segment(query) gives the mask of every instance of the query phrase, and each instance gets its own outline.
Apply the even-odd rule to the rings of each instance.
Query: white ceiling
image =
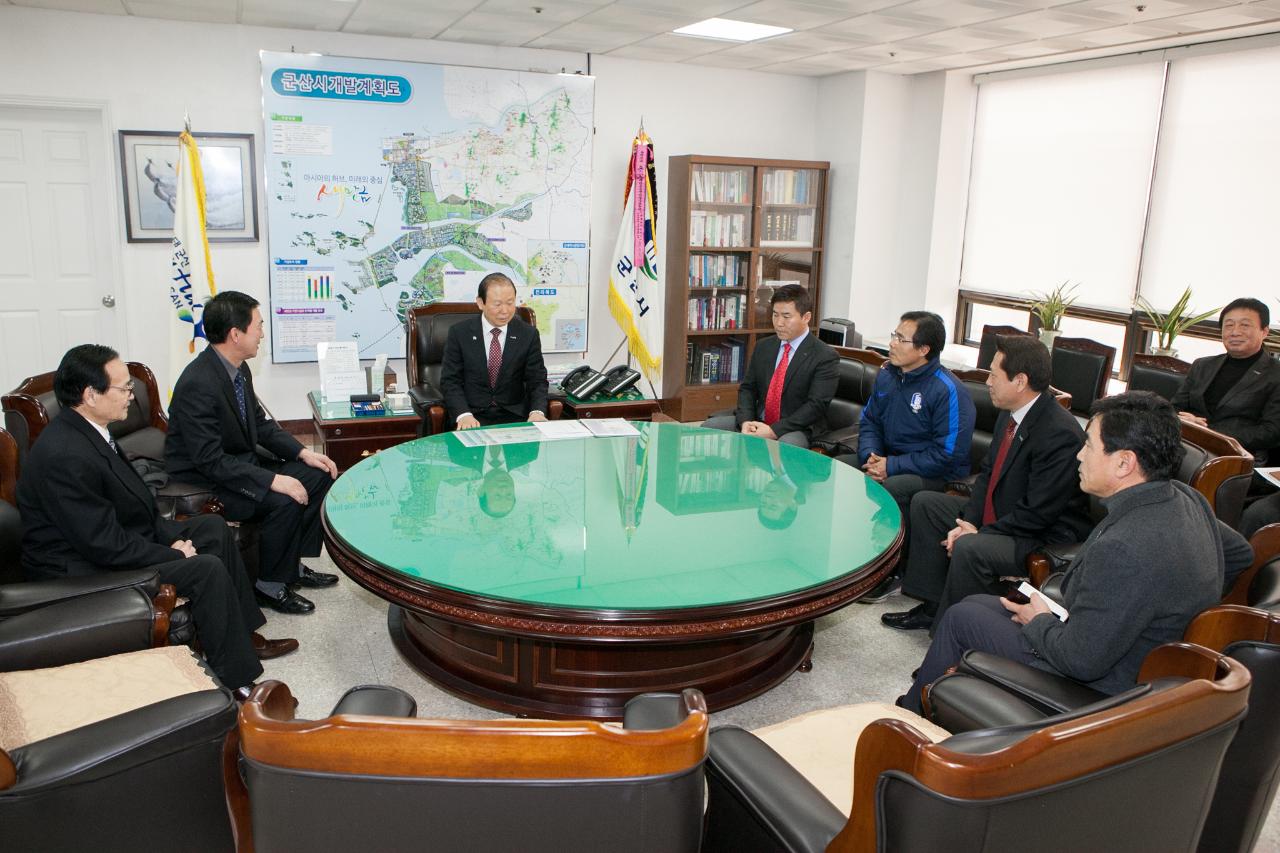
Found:
[[[870,68],[900,74],[982,66],[1018,60],[1044,61],[1123,52],[1191,40],[1280,30],[1280,0],[846,0],[413,0],[0,0],[0,4],[203,22],[213,22],[577,51],[623,57],[813,76]],[[713,16],[791,27],[796,31],[747,45],[672,35],[671,30]]]

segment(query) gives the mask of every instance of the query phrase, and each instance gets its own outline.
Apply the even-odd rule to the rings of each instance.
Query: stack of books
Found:
[[[737,255],[691,255],[689,263],[689,288],[744,287],[744,273],[747,265],[746,259]]]
[[[746,298],[744,294],[726,296],[695,298],[689,298],[688,328],[692,330],[721,329],[740,329],[744,324]]]
[[[690,385],[740,382],[744,370],[745,344],[737,338],[731,338],[715,343],[687,342],[687,369],[686,384]]]

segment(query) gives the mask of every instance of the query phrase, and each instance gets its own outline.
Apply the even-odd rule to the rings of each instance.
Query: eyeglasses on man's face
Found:
[[[122,385],[109,385],[107,389],[120,391],[128,395],[133,395],[136,384],[136,381],[131,379]]]
[[[899,344],[913,345],[912,339],[905,336],[895,330],[896,331],[891,332],[889,336],[891,342],[895,342]]]

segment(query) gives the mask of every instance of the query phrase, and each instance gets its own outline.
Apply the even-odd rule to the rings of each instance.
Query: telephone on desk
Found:
[[[634,386],[642,374],[623,364],[611,369],[604,374],[584,365],[569,373],[561,383],[561,388],[567,393],[580,400],[585,400],[598,392],[611,396],[619,395]]]

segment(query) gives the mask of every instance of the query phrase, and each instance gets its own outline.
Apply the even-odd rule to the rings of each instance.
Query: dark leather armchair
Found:
[[[1225,757],[1199,849],[1203,851],[1250,851],[1258,837],[1280,781],[1280,728],[1273,724],[1280,709],[1280,615],[1237,605],[1224,605],[1202,612],[1185,631],[1184,640],[1234,659],[1249,670],[1252,680],[1249,696],[1249,715],[1241,725]],[[931,719],[952,731],[1031,720],[1101,705],[1119,705],[1185,682],[1185,678],[1145,678],[1137,688],[1111,698],[1067,679],[993,656],[970,652],[955,674],[942,677],[928,690]]]
[[[1280,611],[1280,522],[1261,527],[1249,540],[1255,556],[1253,563],[1237,579],[1232,588],[1223,599],[1223,604],[1239,604],[1271,611]]]
[[[1111,377],[1116,349],[1085,338],[1057,337],[1052,350],[1052,384],[1070,394],[1073,401],[1072,412],[1082,416],[1087,416],[1094,401],[1107,395],[1107,384]]]
[[[1253,458],[1234,438],[1182,420],[1180,426],[1185,454],[1175,477],[1200,492],[1206,499],[1217,518],[1232,527],[1238,526],[1252,475]],[[1028,575],[1037,587],[1050,574],[1064,569],[1074,557],[1083,543],[1071,543],[1046,547],[1027,556]],[[1095,499],[1090,501],[1095,522],[1101,519],[1102,511]]]
[[[979,370],[990,370],[992,362],[997,351],[996,344],[996,338],[1000,336],[1016,335],[1025,336],[1032,336],[1030,332],[1016,327],[1005,325],[984,325],[982,331],[979,343],[979,348],[976,366]]]
[[[160,584],[156,572],[147,569],[24,583],[21,567],[21,518],[16,505],[17,449],[10,433],[0,428],[0,664],[8,654],[11,668],[54,667],[63,659],[76,660],[91,651],[95,657],[132,649],[134,634],[155,635],[156,643],[187,644],[195,634],[187,607],[175,608],[176,595],[172,586]],[[61,657],[51,656],[53,647],[39,646],[35,657],[26,657],[32,637],[54,636],[67,633]]]
[[[1181,677],[1182,684],[1122,704],[1036,719],[1024,724],[969,731],[935,743],[901,720],[877,720],[861,732],[853,765],[854,793],[848,817],[814,788],[803,773],[744,730],[725,726],[712,733],[707,769],[710,791],[706,851],[965,851],[1034,849],[1041,851],[1189,849],[1200,835],[1217,770],[1245,712],[1250,680],[1247,669],[1232,659],[1192,645],[1174,643],[1148,657],[1145,678]]]
[[[1190,363],[1168,356],[1160,356],[1145,354],[1136,354],[1132,357],[1128,378],[1128,391],[1151,391],[1167,400],[1171,399],[1184,380],[1190,369]]]
[[[861,413],[872,393],[878,372],[888,359],[879,353],[864,349],[835,347],[839,356],[837,389],[826,413],[827,431],[812,438],[812,448],[831,456],[856,453]]]
[[[134,383],[134,394],[126,418],[109,426],[109,431],[130,460],[146,459],[163,465],[168,421],[161,404],[158,384],[153,373],[147,366],[137,362],[128,362],[126,366]],[[53,371],[25,379],[18,387],[2,398],[6,427],[16,439],[20,461],[45,428],[61,410],[53,390]],[[193,485],[170,481],[157,492],[157,503],[166,515],[188,516],[206,512],[221,512],[221,506],[208,490]]]
[[[585,850],[677,853],[698,850],[702,832],[703,766],[707,742],[707,713],[701,692],[642,695],[627,703],[622,729],[596,722],[523,720],[455,721],[414,719],[412,702],[383,688],[359,689],[343,699],[326,720],[294,721],[292,699],[285,685],[268,681],[256,687],[240,713],[241,771],[251,804],[254,848],[260,853],[284,850],[421,850],[534,853]]]
[[[173,849],[230,853],[234,847],[224,791],[224,755],[238,709],[230,693],[187,661],[196,678],[183,680],[159,702],[148,700],[158,689],[154,671],[136,702],[128,701],[130,680],[145,664],[135,659],[151,644],[150,630],[134,634],[134,642],[100,647],[77,636],[83,629],[100,638],[96,628],[103,618],[103,594],[98,594],[85,623],[65,620],[61,630],[30,638],[27,648],[51,647],[45,658],[59,666],[102,658],[95,681],[112,681],[111,700],[121,711],[106,717],[99,706],[84,724],[44,733],[33,740],[0,749],[0,822],[5,850],[64,850],[125,851]],[[20,673],[28,689],[0,691],[0,716],[34,718],[35,710],[26,704],[50,701],[46,694],[55,690],[40,685],[42,669]],[[0,653],[0,672],[54,665],[36,662],[43,656],[34,650],[24,662]],[[56,697],[75,708],[93,703],[93,694]],[[76,692],[79,682],[58,674],[55,689]],[[156,649],[170,658],[191,653]],[[69,646],[81,653],[66,655]]]
[[[453,325],[481,311],[475,303],[434,303],[429,305],[411,308],[406,318],[406,367],[408,390],[415,410],[422,419],[420,435],[430,435],[452,430],[454,425],[446,422],[444,396],[440,383],[441,366],[448,334]],[[552,399],[548,405],[547,418],[558,420],[563,412],[563,401]],[[534,312],[526,306],[516,308],[516,315],[529,325],[536,325]]]

